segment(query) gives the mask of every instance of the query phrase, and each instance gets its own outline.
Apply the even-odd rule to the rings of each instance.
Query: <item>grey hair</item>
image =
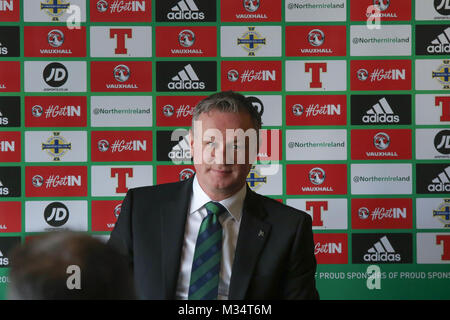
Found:
[[[261,129],[262,123],[261,116],[258,111],[253,105],[246,97],[239,93],[232,91],[226,91],[222,92],[219,92],[211,95],[199,102],[194,109],[193,113],[192,124],[192,130],[194,126],[194,121],[198,120],[199,116],[203,113],[207,113],[208,112],[215,109],[224,112],[234,112],[236,113],[241,111],[248,112],[251,117],[255,129],[258,131]]]

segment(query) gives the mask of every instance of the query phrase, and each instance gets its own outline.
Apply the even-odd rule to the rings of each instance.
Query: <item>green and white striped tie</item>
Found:
[[[218,216],[227,210],[220,203],[210,201],[205,206],[208,214],[203,220],[198,234],[192,267],[188,298],[190,300],[213,300],[217,299],[218,295],[219,278],[222,252],[221,253],[222,243],[222,229]]]

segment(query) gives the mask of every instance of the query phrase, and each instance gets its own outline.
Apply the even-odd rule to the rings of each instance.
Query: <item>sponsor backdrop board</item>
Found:
[[[247,182],[253,190],[305,211],[312,216],[317,263],[317,284],[322,299],[450,299],[450,59],[450,0],[132,0],[0,0],[0,299],[6,298],[10,249],[32,235],[59,229],[72,229],[107,239],[120,212],[121,201],[129,188],[186,179],[194,174],[187,133],[196,103],[209,94],[221,90],[236,90],[252,98],[252,103],[262,115],[264,131],[258,162],[250,172]]]

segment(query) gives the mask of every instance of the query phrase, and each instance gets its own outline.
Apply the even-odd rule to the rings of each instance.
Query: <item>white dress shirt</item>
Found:
[[[192,195],[190,201],[190,206],[186,221],[184,241],[181,258],[179,276],[177,284],[176,299],[185,301],[188,297],[189,286],[195,246],[200,226],[202,222],[203,218],[207,216],[207,212],[204,205],[210,201],[212,201],[203,190],[199,184],[196,176],[194,176]],[[222,253],[219,286],[218,300],[227,300],[234,256],[239,230],[244,200],[246,195],[246,184],[234,195],[219,202],[229,211],[219,216],[219,222],[221,223],[223,231],[222,238]]]

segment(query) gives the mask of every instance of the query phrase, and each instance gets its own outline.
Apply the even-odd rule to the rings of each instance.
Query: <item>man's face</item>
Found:
[[[201,187],[210,198],[217,201],[227,198],[237,192],[246,182],[246,178],[256,157],[256,143],[255,139],[244,139],[242,132],[257,134],[250,115],[246,112],[224,112],[214,109],[206,113],[202,113],[194,125],[194,132],[190,131],[191,139],[191,149],[193,152],[194,162],[197,178]],[[240,136],[232,133],[240,133]]]

